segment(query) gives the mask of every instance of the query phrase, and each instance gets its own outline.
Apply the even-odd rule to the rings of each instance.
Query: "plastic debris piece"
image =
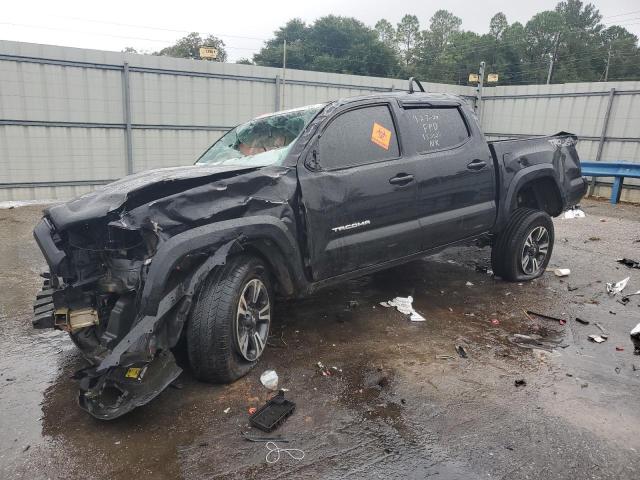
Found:
[[[394,299],[384,302],[380,302],[381,306],[389,308],[396,308],[397,311],[405,315],[409,316],[410,320],[414,322],[422,322],[427,320],[414,310],[412,306],[413,299],[412,295],[407,297],[395,297]]]
[[[223,413],[228,414],[230,412],[231,408],[229,407],[227,407],[224,411],[223,409]]]
[[[615,283],[606,283],[606,288],[608,293],[614,295],[620,293],[626,286],[630,278],[631,277],[626,277],[626,278],[614,284]]]
[[[591,323],[588,320],[582,319],[578,317],[576,317],[576,321],[584,325],[588,325]]]
[[[605,336],[598,335],[594,334],[588,336],[589,340],[596,343],[602,343],[606,341],[607,337]]]
[[[250,407],[248,410],[249,415],[253,415],[257,410],[257,408],[255,407]]]
[[[455,347],[457,352],[461,358],[466,358],[468,357],[467,353],[465,349],[462,345],[458,345]]]
[[[634,345],[634,352],[636,355],[640,355],[640,323],[639,323],[630,331],[630,336]]]
[[[500,321],[497,319],[491,319],[491,323],[492,325],[496,325],[496,326],[500,324]]]
[[[331,370],[327,367],[321,362],[317,362],[316,364],[322,376],[331,376],[332,374]]]
[[[559,277],[565,277],[569,275],[570,275],[571,272],[570,269],[566,268],[558,268],[554,269],[554,274]]]
[[[274,430],[286,420],[295,410],[296,404],[289,400],[284,398],[284,391],[279,391],[276,395],[269,400],[252,415],[249,419],[251,425],[265,432],[270,432]]]
[[[586,214],[580,209],[576,207],[573,208],[568,210],[564,213],[564,219],[585,218]]]
[[[618,259],[617,262],[626,266],[632,268],[640,269],[640,261],[627,258],[621,258],[623,259]]]
[[[273,370],[266,370],[261,374],[260,379],[261,383],[267,388],[274,391],[278,389],[278,383],[279,379],[277,373]]]
[[[514,381],[514,385],[517,387],[526,386],[527,384],[526,380],[524,379],[517,379]]]
[[[616,346],[616,351],[624,351],[624,347],[620,346]]]
[[[560,319],[559,322],[560,325],[564,325],[566,324],[566,320],[562,319]]]
[[[468,286],[474,286],[474,284],[472,282],[468,281],[467,281],[465,285]]]

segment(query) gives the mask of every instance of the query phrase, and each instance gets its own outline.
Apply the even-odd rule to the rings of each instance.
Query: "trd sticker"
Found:
[[[363,220],[365,221],[356,222],[351,224],[335,227],[330,229],[334,232],[340,232],[346,230],[352,229],[368,225],[371,223],[370,220]]]
[[[377,123],[374,122],[371,135],[371,141],[382,148],[388,151],[390,144],[392,134],[390,130]]]

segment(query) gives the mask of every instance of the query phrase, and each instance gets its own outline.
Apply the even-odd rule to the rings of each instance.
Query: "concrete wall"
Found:
[[[260,114],[277,110],[279,105],[287,108],[322,102],[337,98],[407,88],[407,80],[288,70],[283,100],[280,81],[281,69],[129,54],[5,41],[0,41],[0,200],[65,199],[86,192],[95,186],[139,170],[192,163],[204,149],[234,125]],[[640,162],[640,82],[609,82],[484,88],[480,110],[481,123],[489,138],[551,134],[563,130],[578,134],[581,159]],[[454,93],[467,96],[475,95],[474,87],[425,83],[427,91]],[[640,188],[625,188],[622,200],[640,201]],[[604,182],[596,187],[595,194],[608,195],[608,185]],[[603,135],[603,128],[610,101],[609,121]]]

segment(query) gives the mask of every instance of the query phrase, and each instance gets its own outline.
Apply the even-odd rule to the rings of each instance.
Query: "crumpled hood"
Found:
[[[98,187],[93,191],[68,202],[50,207],[44,211],[58,229],[62,230],[71,226],[94,219],[102,218],[131,202],[134,206],[161,198],[210,182],[230,177],[237,174],[255,170],[260,167],[252,166],[243,167],[239,166],[195,165],[191,166],[173,167],[146,171],[131,175],[106,185]]]

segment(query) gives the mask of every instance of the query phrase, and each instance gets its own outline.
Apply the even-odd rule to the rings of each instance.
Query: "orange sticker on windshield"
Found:
[[[382,148],[388,151],[390,143],[392,134],[390,130],[377,123],[374,122],[372,131],[371,136],[371,141]]]

